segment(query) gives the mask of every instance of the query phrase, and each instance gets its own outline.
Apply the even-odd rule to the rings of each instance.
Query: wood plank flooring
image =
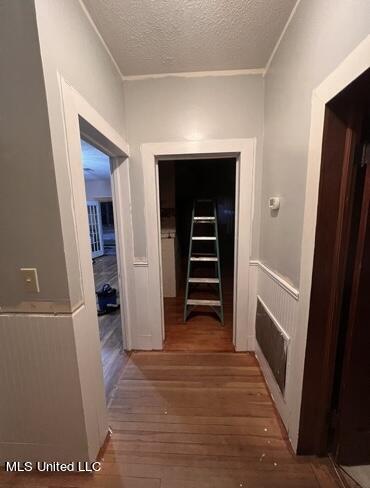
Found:
[[[123,350],[122,339],[121,312],[118,311],[111,314],[103,315],[98,317],[101,348],[101,354],[104,379],[105,391],[107,402],[110,400],[113,390],[128,359],[127,353]],[[95,290],[101,289],[104,284],[108,283],[114,288],[119,289],[118,283],[117,260],[115,255],[105,255],[96,259],[93,265],[95,286]]]
[[[222,327],[215,313],[204,311],[200,311],[191,315],[188,320],[184,323],[183,319],[184,305],[184,297],[180,295],[176,298],[164,298],[165,336],[164,351],[203,351],[222,352],[233,351],[234,349],[232,342],[232,303],[225,303],[225,325]]]
[[[124,366],[128,360],[129,354],[122,349],[122,336],[121,317],[119,312],[114,312],[116,313],[101,316],[98,318],[99,324],[99,330],[101,346],[101,353],[106,399],[108,404],[114,389],[118,381]]]
[[[0,473],[0,486],[36,487],[163,488],[334,488],[338,486],[330,467],[325,460],[297,457],[290,451],[257,362],[253,354],[231,353],[139,353],[132,354],[119,381],[109,408],[109,417],[113,433],[104,453],[102,471],[95,475],[51,474],[45,475]]]
[[[164,348],[165,351],[222,352],[230,352],[235,350],[232,342],[233,336],[233,277],[232,268],[223,273],[224,322],[224,326],[221,325],[217,315],[206,307],[197,307],[197,311],[192,313],[186,322],[183,321],[185,291],[181,289],[176,298],[164,298],[165,337]],[[203,292],[199,297],[204,298]],[[192,298],[197,298],[196,293]]]
[[[104,255],[94,260],[93,268],[94,272],[95,290],[100,289],[105,283],[109,283],[113,288],[119,289],[118,284],[117,259],[115,255]]]

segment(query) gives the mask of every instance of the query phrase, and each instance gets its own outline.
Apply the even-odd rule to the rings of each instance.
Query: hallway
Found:
[[[233,487],[286,488],[333,488],[338,486],[326,461],[294,456],[290,451],[257,362],[253,354],[217,353],[140,353],[133,353],[123,372],[109,409],[109,422],[114,432],[103,456],[102,471],[96,475],[52,474],[43,475],[1,473],[0,486],[38,487],[161,488],[229,488]]]

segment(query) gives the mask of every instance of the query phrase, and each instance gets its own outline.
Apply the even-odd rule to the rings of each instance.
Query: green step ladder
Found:
[[[184,323],[187,320],[192,310],[198,306],[208,306],[216,313],[219,318],[222,325],[224,325],[224,319],[220,261],[217,213],[216,203],[214,200],[196,199],[193,205],[190,235],[185,298],[184,315]],[[193,299],[189,297],[193,287],[205,284],[215,288],[216,299],[201,298]],[[212,263],[213,271],[209,273],[215,275],[207,277],[198,277],[192,276],[195,266],[201,266],[205,263]],[[204,252],[201,250],[197,252],[194,251],[194,244],[200,242],[202,246],[209,248]],[[203,207],[203,211],[201,215],[197,215],[199,207]],[[205,215],[205,208],[210,215]],[[208,228],[209,233],[202,230]]]

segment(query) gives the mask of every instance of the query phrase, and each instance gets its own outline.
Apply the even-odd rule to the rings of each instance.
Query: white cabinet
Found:
[[[175,297],[177,293],[178,281],[177,270],[178,262],[178,258],[177,239],[173,232],[173,234],[163,234],[161,239],[162,249],[162,264],[163,286],[163,297]]]

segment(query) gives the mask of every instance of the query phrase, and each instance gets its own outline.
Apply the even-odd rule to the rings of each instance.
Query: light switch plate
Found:
[[[21,268],[20,270],[22,275],[22,279],[24,284],[25,290],[30,293],[38,293],[40,292],[38,279],[37,270],[36,268]]]

